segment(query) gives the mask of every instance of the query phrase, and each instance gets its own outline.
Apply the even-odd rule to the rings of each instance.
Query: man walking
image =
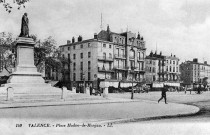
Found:
[[[166,96],[166,92],[168,91],[168,87],[169,86],[165,85],[164,86],[162,89],[161,93],[161,97],[158,101],[158,104],[164,97],[165,103],[166,105],[167,103],[166,99],[167,101]]]

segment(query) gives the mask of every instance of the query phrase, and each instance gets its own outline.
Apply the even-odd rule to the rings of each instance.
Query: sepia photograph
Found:
[[[210,0],[204,0],[76,0],[0,0],[0,135],[80,135],[84,134],[89,135],[195,135],[205,135],[210,134],[210,38]]]

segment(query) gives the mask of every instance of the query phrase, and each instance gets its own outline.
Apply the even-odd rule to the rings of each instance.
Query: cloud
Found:
[[[136,33],[139,31],[146,41],[147,51],[148,53],[156,48],[156,42],[159,50],[168,55],[172,53],[179,57],[183,60],[198,57],[201,61],[204,57],[210,61],[210,58],[208,52],[209,40],[208,36],[210,35],[209,29],[210,25],[210,20],[209,11],[210,1],[206,0],[129,0],[83,0],[32,0],[26,6],[26,8],[19,11],[15,10],[10,15],[0,6],[0,22],[5,22],[0,24],[0,31],[12,32],[18,36],[20,29],[21,18],[24,12],[29,13],[30,25],[30,33],[36,34],[39,38],[43,39],[53,35],[59,45],[65,44],[67,40],[71,39],[73,35],[76,37],[82,35],[84,39],[92,38],[94,33],[98,33],[100,31],[101,17],[101,13],[103,13],[103,27],[105,30],[108,23],[112,31],[117,32],[121,32],[122,28],[125,32],[127,26],[130,31]]]

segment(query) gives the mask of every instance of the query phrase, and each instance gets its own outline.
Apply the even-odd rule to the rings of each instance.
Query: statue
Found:
[[[21,31],[20,35],[18,36],[21,37],[29,37],[29,26],[28,28],[29,21],[27,16],[27,12],[26,14],[25,12],[22,18]]]

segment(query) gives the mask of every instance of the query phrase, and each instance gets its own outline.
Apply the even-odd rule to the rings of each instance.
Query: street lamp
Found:
[[[133,96],[134,96],[134,90],[133,90],[133,78],[134,78],[134,74],[132,74],[132,91],[131,91],[131,99],[133,99]],[[134,45],[134,40],[136,39],[133,37],[132,38],[129,38],[130,42],[132,43],[132,49]],[[133,71],[133,73],[134,73],[134,69],[135,69],[135,67],[133,67],[133,66],[131,67],[131,71]],[[134,53],[134,58],[135,58],[135,53]],[[131,64],[132,65],[132,64]],[[134,65],[135,65],[135,64]]]
[[[85,74],[83,72],[83,88],[85,94]]]

